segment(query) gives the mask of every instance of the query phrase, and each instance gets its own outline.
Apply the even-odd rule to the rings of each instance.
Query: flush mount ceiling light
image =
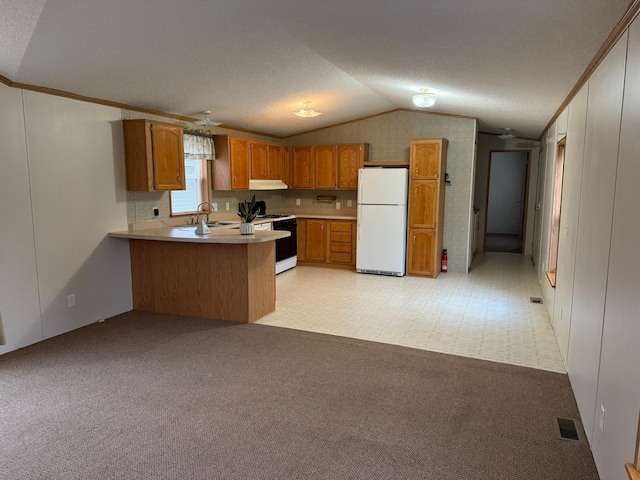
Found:
[[[195,122],[196,125],[203,126],[209,126],[213,127],[221,125],[221,122],[215,122],[209,119],[209,115],[211,114],[211,111],[207,110],[200,113],[204,116],[204,119],[199,121]]]
[[[296,115],[302,117],[315,117],[321,115],[322,113],[309,108],[310,101],[308,101],[303,103],[304,107],[299,110],[300,111],[292,112]]]
[[[509,140],[515,138],[514,132],[515,131],[510,128],[505,128],[505,133],[498,135],[498,139],[499,138],[503,140]]]
[[[425,108],[434,105],[437,99],[437,94],[428,89],[424,88],[420,90],[422,93],[413,95],[412,99],[414,104],[418,107]]]

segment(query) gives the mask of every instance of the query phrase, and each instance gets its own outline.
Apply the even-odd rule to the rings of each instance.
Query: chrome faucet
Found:
[[[213,206],[210,202],[206,201],[205,202],[201,202],[196,209],[195,222],[196,226],[199,222],[199,211],[201,206],[207,204],[210,206],[210,211],[213,211]],[[208,224],[209,220],[209,213],[211,212],[207,212],[206,215],[206,221]]]

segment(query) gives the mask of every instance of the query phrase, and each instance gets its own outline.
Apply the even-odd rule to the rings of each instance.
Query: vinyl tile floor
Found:
[[[497,253],[476,254],[470,274],[445,273],[434,279],[415,277],[392,277],[357,273],[350,271],[310,267],[297,267],[277,276],[276,311],[260,319],[256,323],[373,341],[565,373],[563,362],[545,305],[530,303],[530,297],[541,297],[541,290],[530,257],[517,254]]]

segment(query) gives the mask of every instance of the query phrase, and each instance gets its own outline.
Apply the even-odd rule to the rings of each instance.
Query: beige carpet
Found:
[[[554,417],[579,418],[567,375],[376,343],[260,325],[241,325],[200,319],[131,312],[0,357],[0,479],[505,479],[598,479],[594,463],[578,422],[581,441],[559,440]]]

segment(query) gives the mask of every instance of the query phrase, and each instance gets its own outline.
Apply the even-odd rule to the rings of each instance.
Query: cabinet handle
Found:
[[[321,226],[321,230],[323,233],[324,229],[324,226]]]
[[[416,166],[415,170],[415,174],[418,174],[418,169]]]
[[[415,244],[416,238],[415,234],[414,236],[413,234],[413,244]]]
[[[414,196],[417,196],[417,187],[415,187],[414,192]]]

